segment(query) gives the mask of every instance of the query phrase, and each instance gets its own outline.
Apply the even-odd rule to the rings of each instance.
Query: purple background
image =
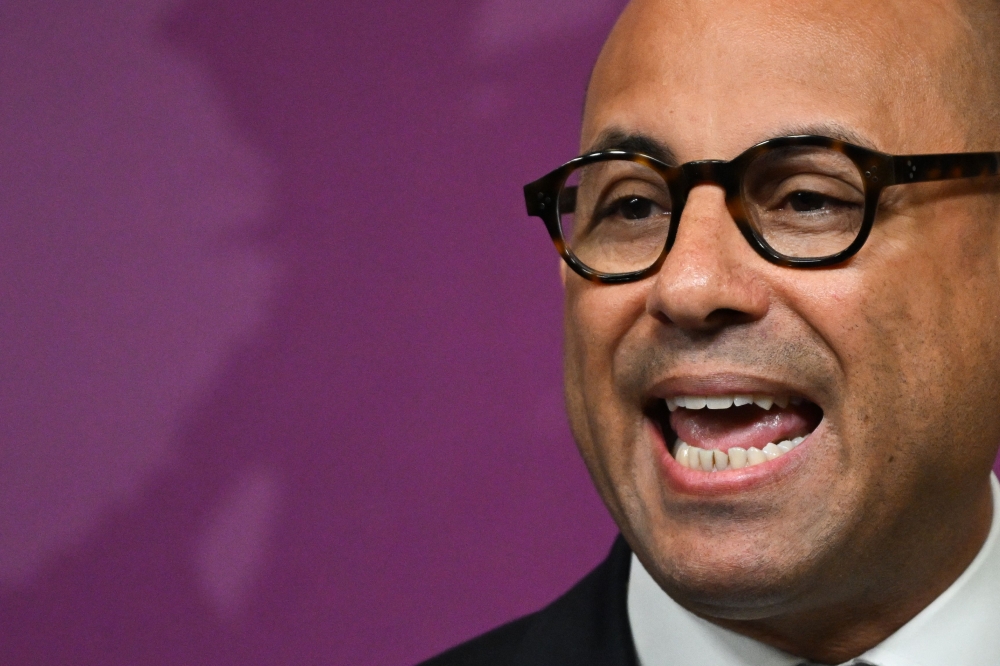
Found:
[[[553,599],[602,558],[616,533],[571,443],[562,406],[560,366],[561,297],[556,257],[541,223],[524,215],[519,186],[574,155],[588,69],[623,0],[138,0],[0,3],[0,272],[0,318],[0,664],[147,665],[410,664]]]
[[[540,223],[524,215],[519,186],[575,154],[585,77],[621,0],[99,1],[7,2],[0,7],[0,189],[3,342],[0,360],[0,664],[407,664],[548,602],[603,558],[615,532],[568,437],[560,386],[561,297],[554,252]]]

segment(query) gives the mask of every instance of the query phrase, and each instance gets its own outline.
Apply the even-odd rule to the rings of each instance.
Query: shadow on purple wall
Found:
[[[601,559],[615,532],[569,439],[560,393],[560,295],[554,255],[541,225],[522,214],[519,186],[575,153],[582,94],[589,67],[620,3],[614,0],[492,0],[481,2],[189,2],[178,6],[147,0],[126,7],[116,3],[7,6],[0,17],[2,160],[9,181],[0,198],[7,239],[4,254],[6,344],[0,355],[0,392],[5,418],[0,445],[0,662],[23,664],[405,664],[549,601]]]

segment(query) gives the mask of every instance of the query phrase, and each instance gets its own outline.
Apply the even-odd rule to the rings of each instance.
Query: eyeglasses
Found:
[[[642,279],[658,271],[675,240],[679,221],[692,187],[712,183],[724,188],[728,210],[748,244],[763,258],[777,265],[793,267],[818,267],[839,264],[858,252],[870,234],[882,189],[900,184],[997,175],[1000,170],[1000,153],[969,153],[893,156],[822,136],[791,136],[767,140],[752,147],[731,161],[707,160],[671,166],[642,153],[623,150],[607,150],[580,156],[524,187],[528,214],[542,218],[560,255],[575,272],[598,283],[623,283]]]

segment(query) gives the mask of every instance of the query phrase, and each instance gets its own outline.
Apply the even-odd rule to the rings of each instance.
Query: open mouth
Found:
[[[801,396],[744,394],[705,396],[678,395],[656,400],[651,407],[651,416],[659,425],[671,454],[680,465],[692,470],[704,472],[721,472],[764,464],[787,454],[803,443],[818,426],[823,416],[822,408]]]

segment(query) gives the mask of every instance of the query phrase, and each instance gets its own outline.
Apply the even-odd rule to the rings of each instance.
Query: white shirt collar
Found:
[[[1000,538],[1000,486],[995,475],[991,475],[993,514],[990,530],[983,547],[966,570],[945,592],[891,636],[849,664],[872,664],[876,666],[975,666],[1000,663]],[[665,593],[633,554],[628,591],[628,616],[641,666],[664,666],[678,664],[689,666],[799,666],[809,662],[708,622],[685,610]]]

